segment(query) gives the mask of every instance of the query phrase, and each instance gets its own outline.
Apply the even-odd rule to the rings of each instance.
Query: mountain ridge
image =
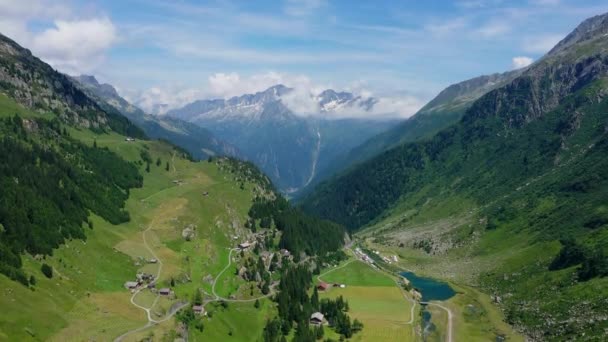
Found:
[[[180,118],[209,129],[213,134],[237,147],[247,159],[252,161],[272,178],[282,191],[291,195],[314,183],[316,177],[321,176],[329,161],[338,155],[358,145],[366,139],[387,129],[396,123],[392,120],[381,120],[332,118],[332,113],[339,111],[347,111],[349,107],[356,111],[372,110],[375,100],[371,98],[365,99],[350,93],[327,90],[316,96],[310,95],[310,99],[318,104],[317,115],[300,113],[295,113],[286,102],[295,90],[279,84],[260,92],[232,97],[228,99],[198,100],[179,109],[167,112],[167,116]],[[338,138],[338,132],[344,136],[350,138]],[[338,123],[343,123],[342,128]]]
[[[239,156],[240,152],[233,146],[217,138],[210,132],[204,128],[176,118],[169,117],[148,115],[144,111],[125,100],[112,85],[105,83],[101,85],[93,75],[82,75],[71,77],[77,85],[81,87],[103,107],[104,103],[112,107],[123,115],[142,128],[147,135],[156,139],[165,139],[185,149],[196,159],[205,159],[211,156]]]

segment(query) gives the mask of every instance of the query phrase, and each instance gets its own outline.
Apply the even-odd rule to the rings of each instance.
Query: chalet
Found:
[[[207,197],[209,194],[206,190],[204,193],[203,191],[203,196]]]
[[[248,248],[252,245],[250,242],[244,242],[242,243],[241,243],[237,246],[242,250],[244,250]]]
[[[196,314],[203,315],[205,314],[205,310],[203,306],[201,305],[194,305],[192,308],[193,312]]]
[[[290,256],[290,252],[286,249],[282,249],[281,248],[280,253],[283,257],[288,257]]]
[[[150,282],[154,280],[154,276],[152,274],[144,273],[138,273],[136,276],[138,282],[141,283],[146,282]]]
[[[317,286],[317,289],[321,291],[326,291],[330,286],[330,285],[324,282],[320,282]]]
[[[153,258],[151,259],[147,262],[152,263],[154,264],[158,262],[159,261],[155,258]]]
[[[128,281],[123,285],[128,289],[134,289],[138,287],[139,285],[139,283],[134,281]]]
[[[154,289],[156,285],[154,281],[153,281],[151,282],[147,285],[148,290],[149,289]]]
[[[135,140],[135,139],[130,137],[126,137],[125,140],[125,141],[130,142],[136,141]]]
[[[159,290],[160,295],[170,295],[171,291],[171,289],[169,288],[163,288]]]
[[[324,316],[323,314],[319,312],[316,312],[312,314],[310,319],[310,323],[316,325],[322,325],[324,321]]]

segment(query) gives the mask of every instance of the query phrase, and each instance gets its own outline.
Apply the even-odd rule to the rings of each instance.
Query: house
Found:
[[[130,137],[126,137],[125,140],[125,141],[130,142],[136,141],[135,140],[135,139]]]
[[[171,289],[169,288],[163,288],[159,290],[160,295],[169,295],[171,293]]]
[[[207,197],[209,194],[206,190],[204,193],[203,191],[203,196]]]
[[[251,245],[252,244],[248,242],[244,242],[242,243],[241,243],[237,246],[242,250],[244,250],[250,247]]]
[[[159,261],[155,258],[153,258],[151,259],[147,262],[152,263],[154,264],[158,262]]]
[[[290,252],[286,249],[282,249],[281,248],[280,253],[283,257],[288,257],[290,256]]]
[[[154,289],[156,285],[154,281],[153,281],[151,282],[147,285],[148,290],[149,289]]]
[[[316,325],[322,325],[324,321],[324,316],[323,314],[319,312],[316,312],[312,314],[310,319],[310,323]]]
[[[317,286],[317,289],[322,291],[326,291],[330,286],[330,285],[324,282],[320,282]]]
[[[139,285],[139,283],[134,281],[128,281],[123,285],[128,289],[134,289],[138,287]]]
[[[205,310],[203,306],[201,305],[194,305],[192,308],[195,314],[203,315],[205,314]]]

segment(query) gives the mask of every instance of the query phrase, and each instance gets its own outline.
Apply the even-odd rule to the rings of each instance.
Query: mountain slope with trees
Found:
[[[341,177],[320,186],[302,205],[304,210],[341,223],[353,231],[367,226],[366,233],[373,234],[374,228],[389,244],[395,243],[407,248],[411,241],[398,241],[398,232],[412,226],[411,221],[431,225],[439,219],[448,220],[454,216],[467,217],[472,223],[444,236],[455,251],[451,254],[439,245],[438,237],[429,232],[428,239],[409,248],[423,248],[429,253],[447,253],[455,259],[463,253],[469,258],[493,257],[493,264],[474,281],[488,291],[498,293],[509,322],[540,339],[559,339],[603,335],[607,322],[589,317],[606,317],[604,304],[583,306],[579,303],[602,303],[607,298],[605,253],[608,249],[608,221],[605,208],[608,180],[606,157],[608,138],[608,14],[588,19],[543,58],[535,63],[510,82],[484,95],[472,104],[458,123],[439,132],[428,140],[400,145],[354,168]],[[565,243],[561,253],[555,249],[556,242],[574,239],[576,243]]]

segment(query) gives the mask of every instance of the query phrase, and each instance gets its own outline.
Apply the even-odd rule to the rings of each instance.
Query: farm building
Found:
[[[322,325],[324,321],[324,316],[323,314],[319,312],[316,312],[312,314],[310,319],[310,323],[316,325]]]
[[[163,288],[159,290],[160,295],[169,295],[171,293],[171,289],[169,288]]]
[[[205,310],[203,306],[201,305],[194,305],[192,308],[195,314],[203,315],[205,314]]]
[[[320,282],[317,286],[317,289],[322,291],[326,291],[330,286],[330,285],[324,282]]]
[[[242,243],[241,243],[237,246],[242,250],[244,250],[250,247],[251,245],[251,243],[249,242],[244,242]]]
[[[139,283],[134,281],[128,281],[123,285],[128,289],[134,289],[138,287],[139,285]]]

